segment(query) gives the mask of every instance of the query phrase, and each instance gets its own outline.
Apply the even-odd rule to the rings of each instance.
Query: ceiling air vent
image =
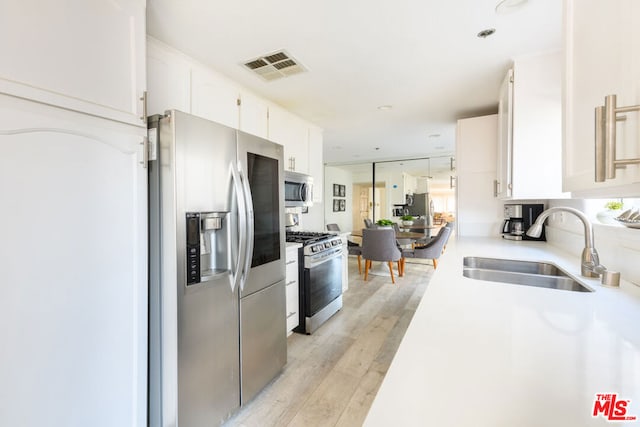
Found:
[[[307,71],[306,68],[284,50],[280,50],[245,62],[244,66],[251,70],[267,81],[270,81]]]

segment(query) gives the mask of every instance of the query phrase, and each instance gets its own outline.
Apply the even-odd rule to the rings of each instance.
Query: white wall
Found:
[[[352,231],[353,227],[353,222],[352,218],[353,208],[352,204],[353,198],[353,190],[352,186],[353,182],[352,173],[336,167],[325,166],[324,205],[324,229],[326,230],[326,223],[336,223],[342,231]],[[333,212],[333,201],[335,197],[333,195],[333,184],[346,185],[346,192],[345,196],[346,204],[346,208],[344,212]]]
[[[640,230],[626,228],[615,225],[605,225],[592,218],[594,232],[595,246],[599,254],[601,264],[605,266],[610,270],[621,272],[622,279],[636,283],[640,286]],[[546,232],[548,242],[580,258],[584,244],[584,229],[582,224],[574,215],[565,213],[561,214],[555,214],[549,217]],[[572,199],[566,200],[549,200],[549,206],[567,206],[575,208],[583,212],[597,212],[601,207],[601,201]]]

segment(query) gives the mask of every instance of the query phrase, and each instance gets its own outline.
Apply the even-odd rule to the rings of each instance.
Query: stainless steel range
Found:
[[[342,241],[340,237],[329,233],[301,232],[287,231],[286,236],[286,242],[302,243],[303,247],[299,249],[299,325],[294,331],[302,333],[311,334],[342,307]]]

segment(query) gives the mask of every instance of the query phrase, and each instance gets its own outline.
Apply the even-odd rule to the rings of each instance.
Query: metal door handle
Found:
[[[603,182],[607,179],[615,179],[616,175],[616,169],[623,168],[631,164],[640,164],[640,158],[624,159],[616,160],[616,122],[626,120],[626,116],[618,116],[619,113],[623,113],[640,111],[640,105],[636,105],[623,107],[617,107],[617,95],[606,95],[604,107],[600,106],[595,108],[595,182]]]
[[[231,162],[230,167],[231,173],[234,184],[238,207],[238,218],[239,240],[238,257],[232,279],[232,291],[235,291],[237,286],[241,286],[242,272],[242,267],[245,261],[247,240],[246,235],[247,230],[246,221],[246,211],[245,200],[242,194],[242,189],[239,175],[234,166]]]
[[[239,174],[243,189],[246,212],[245,222],[247,234],[246,235],[246,245],[244,266],[240,283],[240,290],[242,291],[246,282],[252,260],[252,256],[254,247],[254,219],[253,202],[250,187],[247,178],[243,173],[239,164]]]

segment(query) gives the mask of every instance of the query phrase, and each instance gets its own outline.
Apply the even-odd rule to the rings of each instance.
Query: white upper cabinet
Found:
[[[308,142],[309,136],[308,131],[309,127],[307,123],[282,108],[275,106],[269,106],[269,139],[284,146],[284,166],[285,170],[293,171],[303,173],[309,173],[308,164],[309,149]]]
[[[509,69],[501,84],[499,93],[498,116],[498,129],[497,160],[496,179],[494,183],[494,195],[499,198],[510,198],[512,194],[512,151],[513,123],[513,69]]]
[[[166,111],[173,109],[189,113],[191,108],[190,81],[191,68],[188,61],[178,52],[171,50],[154,39],[148,37],[147,56],[148,115],[162,114]]]
[[[268,118],[268,105],[265,101],[249,92],[244,91],[240,95],[239,129],[244,132],[266,139],[268,136],[269,127]]]
[[[633,111],[609,115],[612,126],[616,131],[615,146],[612,138],[606,137],[606,132],[600,133],[604,153],[597,163],[595,153],[596,139],[595,107],[605,106],[605,96],[617,95],[617,108],[640,105],[640,9],[640,3],[636,0],[565,0],[565,49],[566,53],[564,103],[564,168],[563,183],[564,189],[581,196],[605,197],[640,196],[640,164],[630,164],[623,168],[614,168],[614,161],[638,159],[640,152],[639,111]],[[596,183],[596,163],[602,168],[604,177],[600,177]],[[605,147],[608,142],[612,149],[608,154]],[[607,178],[607,168],[611,177],[615,171],[615,178]],[[603,120],[599,123],[606,127]]]
[[[322,129],[315,126],[309,126],[309,139],[308,137],[309,152],[308,158],[309,164],[309,174],[313,176],[314,180],[313,202],[317,203],[321,203],[323,199],[324,168],[323,155],[323,133]]]
[[[197,116],[237,129],[239,128],[239,113],[238,102],[240,91],[239,87],[221,76],[212,72],[204,67],[198,66],[193,66],[191,73],[191,113]]]
[[[146,87],[145,52],[145,11],[146,5],[144,0],[96,0],[92,1],[72,0],[67,1],[5,0],[0,10],[3,17],[0,27],[0,39],[11,43],[0,43],[0,92],[40,102],[140,126],[146,127],[142,97]]]
[[[568,197],[561,191],[562,169],[561,155],[562,147],[561,109],[562,53],[556,52],[519,57],[515,59],[513,69],[508,72],[501,86],[499,101],[499,136],[497,156],[498,160],[495,190],[497,197],[504,199],[543,199]]]
[[[148,37],[148,108],[149,114],[161,114],[170,109],[177,109],[275,142],[284,146],[284,169],[314,175],[314,202],[321,202],[323,194],[323,138],[321,129],[258,96],[213,70],[159,41]]]

